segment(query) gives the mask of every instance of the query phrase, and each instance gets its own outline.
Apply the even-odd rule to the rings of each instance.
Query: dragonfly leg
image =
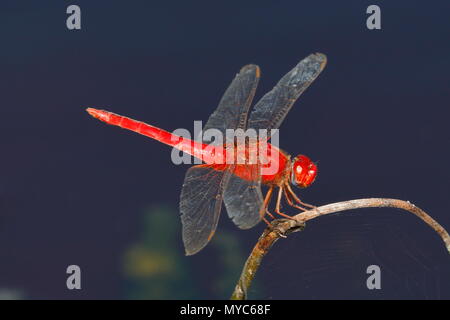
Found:
[[[307,211],[309,209],[305,209],[304,207],[298,205],[293,202],[290,195],[287,190],[287,188],[284,188],[284,194],[287,201],[289,205],[295,208],[299,209],[303,211]]]
[[[267,209],[269,208],[266,208],[266,212],[265,213],[271,217],[273,219],[275,219],[275,216]]]
[[[268,208],[271,198],[273,194],[273,186],[271,186],[268,191],[264,200],[263,205],[261,209],[260,214],[263,220],[268,226],[268,227],[272,229],[273,227],[271,223],[265,218],[265,214],[269,215],[272,219],[276,218],[269,212]]]
[[[265,220],[266,224],[268,222],[264,217],[265,214],[269,215],[272,219],[276,218],[269,212],[268,208],[273,192],[274,187],[272,186],[271,186],[268,191],[264,200],[263,205],[260,212],[261,217]]]
[[[272,226],[270,222],[264,217],[262,217],[263,221],[267,224],[269,228],[272,228]]]
[[[292,189],[290,185],[288,184],[286,184],[287,191],[294,200],[299,204],[305,207],[307,207],[313,209],[317,208],[316,206],[302,202],[295,193]]]
[[[276,203],[275,212],[280,215],[288,219],[293,219],[292,217],[282,212],[281,211],[281,201],[283,193],[283,186],[279,186],[279,190]]]

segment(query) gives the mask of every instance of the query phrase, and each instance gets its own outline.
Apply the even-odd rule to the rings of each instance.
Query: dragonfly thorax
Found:
[[[292,184],[302,188],[306,188],[313,183],[317,175],[318,169],[315,163],[305,155],[299,155],[292,160],[291,180]]]

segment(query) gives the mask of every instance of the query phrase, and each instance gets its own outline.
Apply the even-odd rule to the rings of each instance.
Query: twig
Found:
[[[294,216],[292,220],[288,219],[279,219],[273,221],[271,227],[266,228],[253,249],[245,264],[242,272],[231,298],[233,300],[242,300],[247,298],[247,291],[261,263],[262,259],[267,253],[275,242],[281,237],[286,237],[287,234],[302,230],[306,221],[325,215],[342,211],[362,208],[379,207],[389,207],[401,209],[411,212],[422,220],[432,228],[442,239],[450,254],[450,237],[447,231],[437,222],[425,212],[408,201],[404,201],[395,199],[373,198],[367,199],[360,199],[341,202],[326,205],[300,213]]]

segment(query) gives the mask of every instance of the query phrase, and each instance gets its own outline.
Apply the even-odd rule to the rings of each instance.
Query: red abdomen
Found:
[[[271,144],[267,143],[267,151],[263,148],[258,150],[257,145],[251,146],[246,146],[241,152],[236,146],[219,146],[215,147],[178,136],[159,128],[119,115],[103,110],[88,108],[87,112],[94,117],[109,124],[118,126],[135,132],[151,138],[199,158],[208,165],[219,171],[223,171],[229,167],[226,160],[229,155],[225,150],[229,148],[234,150],[231,156],[235,165],[233,172],[236,176],[246,180],[255,180],[261,178],[262,183],[267,184],[277,184],[286,174],[290,160],[288,156]],[[261,170],[255,170],[258,165]],[[261,153],[264,156],[257,156]]]

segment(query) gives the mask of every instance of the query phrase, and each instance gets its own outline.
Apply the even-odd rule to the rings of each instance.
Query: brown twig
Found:
[[[342,211],[362,208],[381,207],[389,207],[401,209],[408,211],[412,213],[421,219],[433,229],[442,239],[450,254],[450,237],[447,231],[437,222],[425,212],[408,201],[404,201],[395,199],[372,198],[360,199],[341,202],[326,205],[297,214],[291,219],[282,219],[274,220],[271,226],[264,231],[252,251],[245,264],[242,272],[231,298],[233,300],[241,300],[246,299],[248,289],[261,263],[262,259],[270,249],[273,244],[281,237],[286,237],[287,234],[302,230],[306,221],[325,215]]]

